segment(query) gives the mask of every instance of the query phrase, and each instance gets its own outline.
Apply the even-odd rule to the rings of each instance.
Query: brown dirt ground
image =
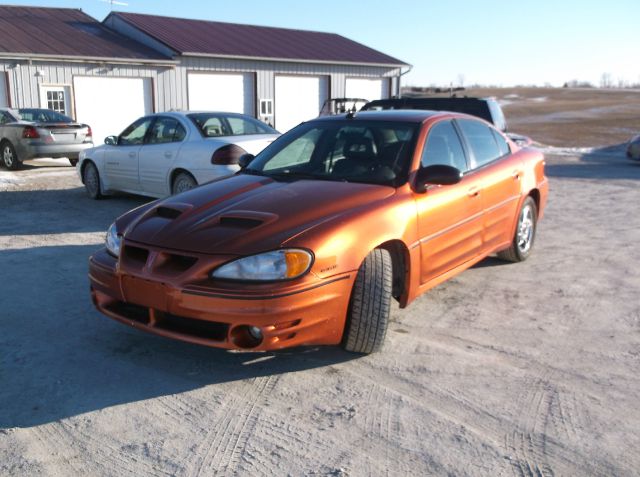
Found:
[[[559,147],[599,147],[616,145],[626,143],[631,137],[640,133],[640,90],[567,89],[563,88],[481,88],[466,90],[463,94],[470,96],[488,97],[493,96],[502,103],[510,131],[529,136],[539,143]]]

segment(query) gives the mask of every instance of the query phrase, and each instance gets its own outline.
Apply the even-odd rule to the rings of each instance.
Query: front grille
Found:
[[[145,325],[148,325],[150,321],[149,310],[148,308],[133,304],[119,301],[115,301],[105,306],[106,310],[128,319],[132,320]]]
[[[226,341],[229,328],[229,324],[208,321],[179,316],[155,310],[154,316],[155,320],[152,323],[149,308],[129,303],[118,301],[114,301],[105,306],[106,310],[123,318],[137,322],[150,328],[156,328],[188,336],[196,337],[218,342],[222,342]]]
[[[123,258],[130,260],[142,266],[145,265],[149,255],[149,251],[146,249],[133,246],[126,244],[123,250]]]
[[[170,274],[178,274],[186,271],[190,268],[197,262],[197,258],[194,257],[167,253],[161,253],[156,263],[155,270],[161,273]]]
[[[178,316],[167,313],[156,313],[156,327],[185,335],[189,335],[208,339],[221,342],[225,341],[227,337],[229,326],[228,324],[201,320]]]

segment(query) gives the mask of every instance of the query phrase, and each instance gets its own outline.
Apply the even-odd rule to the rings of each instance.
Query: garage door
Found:
[[[0,72],[0,107],[7,107],[8,105],[7,94],[6,73],[4,72]]]
[[[277,75],[275,79],[275,128],[281,132],[285,132],[302,122],[317,117],[324,102],[328,97],[328,76],[283,76]]]
[[[255,95],[254,78],[253,73],[214,74],[188,73],[188,104],[190,110],[207,110],[242,113],[251,116],[255,115],[254,99]]]
[[[345,96],[351,98],[363,98],[370,101],[378,99],[389,98],[389,79],[374,79],[352,78],[346,78],[346,91]]]
[[[140,117],[153,112],[151,83],[151,79],[132,78],[81,77],[75,76],[74,81],[74,90],[76,118],[79,122],[87,123],[92,127],[95,145],[102,144],[106,136],[119,134],[131,123]]]

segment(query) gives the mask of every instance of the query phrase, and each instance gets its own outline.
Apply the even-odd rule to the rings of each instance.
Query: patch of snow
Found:
[[[546,102],[548,99],[548,97],[544,96],[540,97],[537,97],[531,98],[531,101],[536,102]]]
[[[23,182],[19,179],[11,172],[0,171],[0,190],[5,186],[13,185],[17,185]]]
[[[516,99],[520,97],[518,94],[513,93],[504,96],[505,99]]]

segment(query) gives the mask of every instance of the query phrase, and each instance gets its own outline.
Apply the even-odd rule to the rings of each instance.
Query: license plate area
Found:
[[[168,311],[168,291],[166,287],[163,283],[152,281],[130,276],[122,276],[122,289],[124,297],[127,302],[162,311]]]

